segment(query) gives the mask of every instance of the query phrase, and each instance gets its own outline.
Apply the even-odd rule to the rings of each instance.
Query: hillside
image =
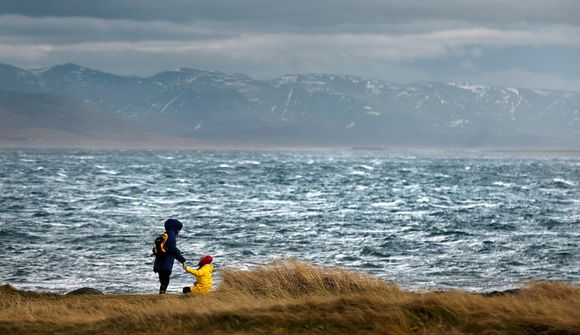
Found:
[[[362,145],[440,147],[580,148],[580,92],[487,86],[459,83],[444,83],[426,82],[404,85],[357,77],[322,74],[289,75],[269,80],[256,80],[245,75],[188,69],[166,71],[147,78],[120,76],[94,70],[73,64],[65,64],[43,69],[26,70],[0,64],[0,89],[36,93],[54,94],[79,100],[138,126],[173,137],[211,141],[224,141],[261,144],[345,146]]]
[[[0,143],[4,146],[69,146],[95,145],[102,146],[113,145],[117,146],[160,145],[178,142],[173,139],[136,126],[125,120],[111,115],[104,111],[77,100],[61,96],[47,94],[25,93],[0,90]]]

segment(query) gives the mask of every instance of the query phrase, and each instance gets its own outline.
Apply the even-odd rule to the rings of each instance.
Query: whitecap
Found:
[[[417,190],[421,189],[421,185],[417,184],[414,184],[410,185],[405,185],[404,188],[406,190]]]
[[[421,218],[427,215],[431,214],[431,212],[429,211],[401,211],[395,213],[396,215],[409,216],[415,218]]]
[[[497,182],[493,182],[492,185],[497,186],[505,187],[508,188],[513,186],[513,184],[511,183],[507,183],[499,181]]]
[[[367,173],[363,171],[353,171],[349,174],[353,175],[364,176],[368,175],[367,174]]]
[[[119,199],[128,200],[138,200],[141,198],[126,196],[123,195],[109,194],[108,197]]]
[[[577,186],[576,183],[573,182],[562,178],[555,178],[554,177],[553,182],[563,184],[570,186]]]
[[[430,199],[428,197],[424,196],[422,197],[420,197],[417,201],[417,202],[422,203],[426,203],[430,201]]]
[[[389,202],[379,202],[371,204],[372,208],[373,207],[387,208],[396,207],[404,202],[400,199],[397,199],[397,200]]]
[[[219,167],[222,168],[231,168],[231,166],[227,164],[220,164]]]
[[[165,205],[178,203],[181,200],[176,199],[170,200],[171,199],[155,198],[151,198],[150,201],[151,201],[158,204],[163,204]]]
[[[57,176],[53,179],[59,182],[62,182],[67,181],[68,177],[67,173],[65,172],[59,171],[58,173],[57,171]]]
[[[491,203],[487,202],[477,202],[475,203],[460,204],[454,205],[440,205],[432,204],[431,206],[436,208],[451,209],[462,209],[483,208],[494,208],[498,207],[498,204]]]
[[[259,200],[256,202],[259,202],[263,204],[278,205],[283,205],[294,204],[294,202],[293,201],[285,200]]]
[[[257,161],[247,160],[242,161],[238,162],[238,164],[243,165],[261,165],[261,162]]]

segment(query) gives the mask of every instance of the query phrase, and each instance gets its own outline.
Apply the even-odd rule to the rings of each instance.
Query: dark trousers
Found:
[[[160,285],[159,294],[165,294],[168,286],[169,284],[171,272],[169,271],[163,270],[158,271]]]

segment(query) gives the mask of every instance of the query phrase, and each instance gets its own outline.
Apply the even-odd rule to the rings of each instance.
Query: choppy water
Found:
[[[431,155],[392,154],[382,152],[346,152],[188,151],[26,150],[1,150],[0,155],[0,245],[1,252],[0,281],[24,289],[63,292],[82,286],[90,286],[109,292],[156,292],[158,286],[149,255],[153,237],[163,231],[163,221],[172,216],[185,224],[177,243],[188,259],[198,258],[202,252],[215,255],[217,282],[222,267],[244,268],[282,256],[291,256],[318,264],[336,265],[365,270],[407,288],[453,288],[482,291],[511,288],[526,280],[554,280],[580,283],[580,157],[512,157],[497,155],[483,158],[479,154]],[[169,290],[175,292],[193,280],[176,266]]]

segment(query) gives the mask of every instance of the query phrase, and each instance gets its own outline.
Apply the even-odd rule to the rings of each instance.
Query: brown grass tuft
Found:
[[[218,290],[219,293],[236,295],[245,294],[257,298],[298,298],[304,296],[344,294],[367,292],[377,292],[398,291],[396,285],[391,285],[364,272],[354,272],[338,267],[317,267],[290,259],[277,261],[265,266],[259,266],[249,271],[226,269],[222,271],[223,281]]]

